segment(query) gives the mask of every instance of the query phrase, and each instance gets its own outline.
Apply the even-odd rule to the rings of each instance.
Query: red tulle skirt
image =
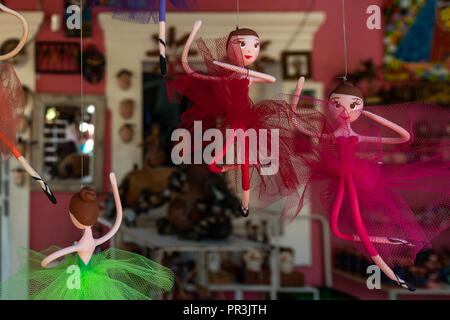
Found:
[[[0,66],[0,112],[1,116],[0,123],[0,145],[1,159],[2,161],[8,159],[12,152],[11,148],[16,144],[16,134],[22,118],[25,106],[25,100],[22,86],[12,66],[5,63]]]
[[[267,100],[255,103],[248,97],[249,85],[249,76],[228,71],[213,64],[214,60],[224,61],[226,54],[225,46],[226,38],[222,38],[208,43],[201,39],[197,41],[197,47],[203,56],[202,69],[197,70],[198,73],[207,74],[216,78],[206,80],[200,79],[194,74],[185,74],[167,84],[170,99],[182,96],[186,97],[193,104],[181,116],[180,128],[184,128],[194,132],[194,121],[201,121],[203,133],[210,128],[217,128],[222,132],[225,140],[227,129],[237,130],[241,129],[245,132],[255,132],[256,139],[248,138],[246,150],[247,154],[246,159],[257,159],[249,164],[249,188],[251,192],[252,206],[260,208],[267,206],[297,192],[297,187],[301,184],[297,179],[294,158],[296,132],[290,122],[290,113],[284,101],[278,100]],[[264,172],[265,159],[273,153],[278,152],[276,168],[271,175]],[[241,170],[234,170],[229,176],[233,182],[232,185],[236,187],[236,191],[240,190],[242,183]],[[232,163],[237,164],[242,163],[238,157],[240,147],[236,141],[233,146],[234,154]],[[260,146],[263,141],[267,148]],[[227,144],[223,140],[222,148]]]

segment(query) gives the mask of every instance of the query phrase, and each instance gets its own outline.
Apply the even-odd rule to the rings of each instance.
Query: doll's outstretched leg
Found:
[[[215,156],[212,163],[208,165],[209,170],[216,173],[220,173],[229,170],[224,170],[224,167],[218,167],[217,164],[218,161],[224,158],[225,155],[234,143],[235,137],[236,137],[234,129],[231,137],[227,137],[227,140],[224,148],[219,152]]]
[[[347,178],[347,183],[349,194],[352,215],[354,224],[361,241],[375,264],[392,280],[398,285],[411,291],[415,291],[414,287],[405,281],[399,278],[393,271],[384,261],[372,244],[368,235],[361,216],[357,194],[352,175]]]
[[[223,147],[213,159],[212,163],[208,165],[209,170],[216,173],[221,173],[234,170],[242,169],[243,164],[236,164],[217,166],[217,162],[225,157],[226,154],[234,143],[234,142],[236,135],[234,135],[228,138],[224,149]],[[248,165],[251,166],[261,166],[261,164],[255,164],[253,165]]]
[[[235,170],[242,169],[243,165],[244,164],[226,165],[218,167],[216,164],[217,163],[212,163],[209,167],[210,171],[217,173],[221,173]],[[261,166],[263,165],[253,164],[254,165],[249,164],[248,167],[254,167]]]
[[[242,191],[243,191],[241,203],[242,203],[241,210],[242,215],[246,218],[249,214],[250,187],[249,176],[249,150],[248,139],[244,137],[245,141],[245,146],[244,163],[241,168],[242,176]]]

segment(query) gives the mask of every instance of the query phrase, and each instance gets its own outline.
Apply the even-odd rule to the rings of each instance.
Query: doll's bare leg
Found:
[[[244,165],[242,164],[237,164],[233,165],[226,165],[218,167],[216,165],[217,170],[221,170],[219,171],[213,171],[210,167],[210,170],[214,172],[221,173],[235,170],[242,169]],[[264,165],[254,164],[249,164],[248,167],[253,167],[262,166]]]
[[[242,212],[241,212],[244,217],[248,217],[249,213],[249,209],[250,191],[248,190],[243,190],[242,197],[242,209],[241,207]]]
[[[223,169],[219,172],[226,172],[240,169],[245,165],[241,164],[236,164],[234,165],[226,165],[218,167],[216,168],[221,169]],[[260,166],[262,167],[265,165],[257,164],[249,164],[248,167],[256,167]]]
[[[369,238],[372,243],[376,243],[390,245],[402,245],[415,246],[417,245],[407,240],[403,239],[389,237],[369,236]],[[353,235],[353,241],[361,241],[361,238],[357,235]]]
[[[233,130],[233,135],[227,139],[225,147],[219,152],[215,156],[212,163],[208,166],[209,170],[216,173],[220,173],[229,170],[224,170],[224,166],[220,167],[217,166],[217,162],[222,159],[223,159],[225,155],[233,144],[236,136],[235,135],[235,130]]]
[[[409,284],[405,281],[399,278],[393,271],[384,261],[372,244],[368,235],[361,216],[357,194],[352,175],[347,178],[347,183],[349,194],[351,209],[353,220],[355,226],[362,243],[371,257],[373,261],[386,275],[398,285],[411,291],[415,291],[415,288]]]
[[[226,154],[231,147],[234,143],[235,135],[233,135],[227,142],[224,148],[213,158],[213,162],[208,166],[209,170],[216,173],[221,173],[229,171],[241,169],[243,165],[241,164],[233,164],[229,165],[217,166],[217,162],[221,159],[223,159]],[[254,164],[252,165],[248,165],[251,166],[258,166],[261,164]]]
[[[241,208],[243,217],[247,217],[249,214],[249,207],[250,193],[249,188],[250,190],[249,173],[249,150],[248,139],[244,137],[245,141],[244,147],[245,149],[245,154],[244,163],[241,168],[242,176],[242,192],[243,190],[242,197],[242,206]]]

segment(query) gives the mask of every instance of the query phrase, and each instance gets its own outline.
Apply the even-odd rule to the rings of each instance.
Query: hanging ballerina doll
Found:
[[[193,30],[188,39],[182,54],[182,66],[187,75],[182,76],[168,84],[169,96],[174,91],[187,97],[194,105],[181,115],[182,120],[180,127],[193,130],[195,121],[202,121],[202,128],[213,128],[217,127],[223,131],[227,130],[225,146],[220,145],[209,166],[210,170],[217,173],[240,170],[242,195],[241,210],[242,214],[245,218],[249,213],[250,189],[258,192],[257,198],[264,206],[275,202],[281,199],[290,192],[290,186],[296,185],[292,181],[294,169],[290,162],[286,161],[291,153],[292,132],[284,129],[283,122],[289,121],[288,116],[277,104],[275,100],[267,100],[254,104],[248,96],[249,86],[253,83],[271,83],[277,81],[273,76],[247,69],[258,57],[260,49],[260,40],[258,35],[255,31],[245,28],[238,28],[230,33],[228,37],[216,39],[209,42],[202,39],[197,40],[197,46],[203,57],[204,66],[208,72],[193,70],[188,61],[188,53],[202,22],[197,20],[194,25]],[[261,152],[257,148],[256,143],[250,144],[250,138],[245,135],[251,131],[257,135],[264,130],[269,134],[266,141],[269,149],[265,154],[275,151],[276,146],[271,144],[274,131],[279,133],[279,152],[279,170],[274,174],[263,175],[262,170],[268,164],[261,160]],[[226,159],[233,158],[235,162],[218,166]],[[234,159],[234,147],[235,141],[237,145],[238,159]],[[251,171],[258,173],[252,176]],[[227,155],[232,151],[232,157]],[[236,178],[236,185],[240,180]],[[255,181],[252,186],[251,180]]]
[[[305,181],[301,203],[308,192],[319,193],[321,202],[330,213],[330,223],[333,233],[339,238],[351,241],[391,279],[398,285],[414,292],[414,287],[398,277],[387,264],[402,265],[413,263],[417,252],[424,248],[430,248],[430,239],[449,226],[450,222],[448,214],[435,215],[425,223],[413,213],[404,197],[409,194],[417,207],[421,208],[432,203],[435,209],[448,207],[450,193],[448,163],[436,161],[443,156],[442,152],[433,158],[410,164],[396,165],[382,162],[383,156],[399,154],[400,150],[407,154],[411,143],[411,134],[401,126],[378,115],[363,109],[364,103],[361,90],[344,80],[330,95],[328,102],[300,95],[304,82],[303,76],[298,82],[291,106],[293,123],[298,130],[311,138],[311,151],[300,155],[304,166],[298,168],[299,180]],[[377,109],[392,116],[399,115],[396,119],[408,122],[412,111],[417,107],[413,104],[392,106],[382,106]],[[448,112],[428,106],[428,113],[433,113],[435,121],[440,121],[436,114],[440,114],[444,119],[448,119]],[[316,181],[328,181],[327,187],[321,193]],[[383,135],[390,129],[397,136],[387,137]],[[390,145],[391,151],[383,152],[383,145]],[[445,178],[436,186],[435,179],[440,176]],[[352,129],[353,125],[358,127],[358,133]],[[448,153],[448,146],[441,146],[441,151],[446,148]],[[403,146],[395,149],[395,145]]]
[[[15,145],[17,129],[21,122],[25,106],[25,100],[22,86],[12,66],[7,63],[3,63],[0,67],[0,111],[1,115],[0,128],[0,148],[2,160],[6,160],[11,154],[16,158],[30,176],[39,183],[42,189],[53,204],[57,202],[48,185],[30,165],[23,156],[17,149]],[[28,24],[24,17],[15,11],[8,8],[0,3],[0,10],[17,17],[23,25],[23,34],[16,48],[7,54],[0,56],[0,61],[5,61],[13,57],[19,53],[25,44],[28,36]]]
[[[28,263],[14,276],[0,286],[2,296],[13,300],[16,294],[20,294],[20,289],[24,283],[29,283],[29,298],[37,300],[47,299],[52,300],[147,300],[154,296],[171,290],[173,283],[173,274],[171,270],[150,260],[143,256],[130,252],[113,248],[94,254],[95,249],[113,237],[119,229],[122,219],[122,208],[115,175],[111,172],[110,177],[117,213],[116,220],[109,232],[100,238],[94,239],[92,232],[92,226],[98,221],[99,209],[95,191],[87,186],[73,196],[70,201],[69,212],[70,219],[77,228],[83,230],[83,237],[72,246],[62,249],[52,247],[42,253],[29,250],[30,255]],[[62,257],[66,257],[61,263],[55,261]]]

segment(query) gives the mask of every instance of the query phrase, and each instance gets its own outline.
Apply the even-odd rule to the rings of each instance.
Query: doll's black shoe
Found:
[[[38,177],[32,176],[32,178],[40,183],[42,189],[52,203],[56,205],[57,201],[54,195],[47,184],[41,177],[37,176]]]
[[[160,70],[162,75],[166,75],[167,71],[167,61],[165,57],[161,55],[160,56]]]
[[[241,215],[244,217],[248,217],[249,213],[249,208],[247,207],[248,208],[244,208],[242,205],[241,207]]]
[[[395,275],[397,279],[396,284],[396,285],[400,286],[400,287],[408,289],[410,291],[416,291],[416,288],[412,285],[405,281],[400,279],[397,275],[396,273]]]

